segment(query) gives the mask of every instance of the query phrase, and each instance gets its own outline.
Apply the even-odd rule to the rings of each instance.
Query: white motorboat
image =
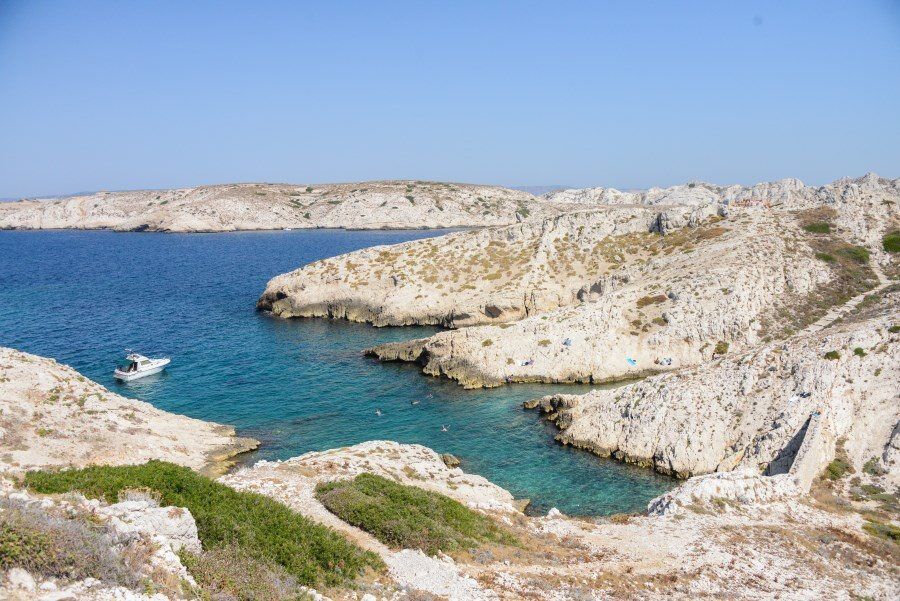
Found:
[[[136,353],[128,353],[125,358],[130,362],[125,367],[117,367],[114,372],[114,377],[119,380],[126,381],[130,381],[161,372],[171,361],[169,358],[164,358],[152,359]]]

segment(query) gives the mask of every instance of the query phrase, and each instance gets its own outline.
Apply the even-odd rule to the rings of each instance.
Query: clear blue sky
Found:
[[[900,1],[785,2],[340,2],[0,2],[0,197],[54,194],[87,190],[183,186],[230,181],[315,182],[408,178],[524,185],[554,184],[641,187],[701,179],[718,183],[748,183],[791,176],[816,184],[873,170],[890,177],[900,177]]]

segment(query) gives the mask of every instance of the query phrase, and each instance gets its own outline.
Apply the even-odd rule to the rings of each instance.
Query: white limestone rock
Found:
[[[793,338],[786,342],[760,346],[744,354],[731,355],[695,368],[659,375],[612,390],[596,390],[584,395],[553,395],[535,403],[561,427],[560,441],[683,477],[743,467],[775,473],[794,472],[805,489],[834,456],[839,438],[857,470],[871,457],[889,457],[900,417],[896,383],[900,382],[900,334],[890,333],[890,327],[900,322],[895,293],[887,297],[887,314],[834,326],[816,334]],[[839,359],[825,360],[825,352],[839,351]],[[900,472],[900,465],[891,463],[891,472]],[[864,351],[862,357],[854,353],[856,347]]]
[[[738,470],[704,475],[691,478],[676,489],[651,501],[648,506],[648,512],[653,515],[673,515],[684,511],[686,507],[696,504],[708,504],[712,501],[719,501],[721,506],[721,501],[731,501],[745,505],[757,505],[799,496],[802,491],[795,478],[789,474],[781,474],[773,476],[765,476],[750,467]]]
[[[157,503],[147,500],[133,500],[121,502],[100,508],[100,513],[109,519],[121,540],[128,540],[136,533],[145,533],[163,538],[171,549],[176,552],[183,549],[198,555],[202,550],[195,521],[187,509],[176,507],[160,507]]]

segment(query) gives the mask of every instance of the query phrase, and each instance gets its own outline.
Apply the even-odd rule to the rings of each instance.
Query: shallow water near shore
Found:
[[[577,393],[591,389],[585,386],[516,385],[487,390],[465,390],[450,381],[424,376],[415,365],[383,364],[360,355],[363,348],[384,342],[422,337],[438,330],[430,327],[386,328],[322,319],[280,320],[255,312],[255,302],[270,278],[314,260],[373,245],[388,244],[441,234],[435,231],[390,231],[358,232],[317,230],[203,235],[57,231],[39,232],[0,231],[0,345],[58,359],[124,396],[140,398],[166,410],[236,426],[240,434],[258,438],[264,446],[247,459],[285,459],[307,452],[380,439],[421,444],[459,456],[464,470],[482,475],[522,498],[531,498],[533,512],[542,513],[553,507],[574,515],[599,515],[643,510],[650,499],[675,486],[675,480],[555,444],[554,428],[520,406],[526,400],[559,391]],[[172,356],[172,364],[161,374],[124,385],[112,379],[112,370],[127,347],[150,356]]]

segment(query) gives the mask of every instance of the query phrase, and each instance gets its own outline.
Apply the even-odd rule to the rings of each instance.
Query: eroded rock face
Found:
[[[380,181],[349,184],[296,185],[280,184],[232,184],[180,189],[97,193],[54,200],[34,200],[0,204],[0,229],[111,229],[123,231],[211,232],[295,228],[400,229],[499,225],[515,223],[526,217],[545,216],[560,212],[552,204],[524,192],[493,186],[414,181]]]
[[[760,346],[744,354],[731,355],[695,368],[652,377],[612,390],[597,390],[585,395],[555,395],[533,402],[560,426],[559,440],[608,456],[651,467],[659,471],[683,477],[743,467],[770,474],[793,473],[806,488],[833,458],[838,439],[858,470],[867,459],[889,456],[900,418],[896,384],[900,381],[900,334],[889,331],[900,319],[896,293],[888,295],[887,311],[880,316],[828,328],[816,334],[792,338],[786,342]],[[894,461],[889,469],[900,476],[900,464]],[[840,358],[826,359],[825,354],[836,350]],[[797,465],[799,456],[806,465]]]
[[[21,471],[51,467],[80,467],[95,464],[137,464],[153,459],[168,461],[198,470],[213,471],[234,454],[257,447],[257,442],[251,439],[236,437],[233,427],[202,421],[162,411],[145,402],[125,398],[86,378],[71,368],[53,360],[6,348],[0,348],[0,471]]]

